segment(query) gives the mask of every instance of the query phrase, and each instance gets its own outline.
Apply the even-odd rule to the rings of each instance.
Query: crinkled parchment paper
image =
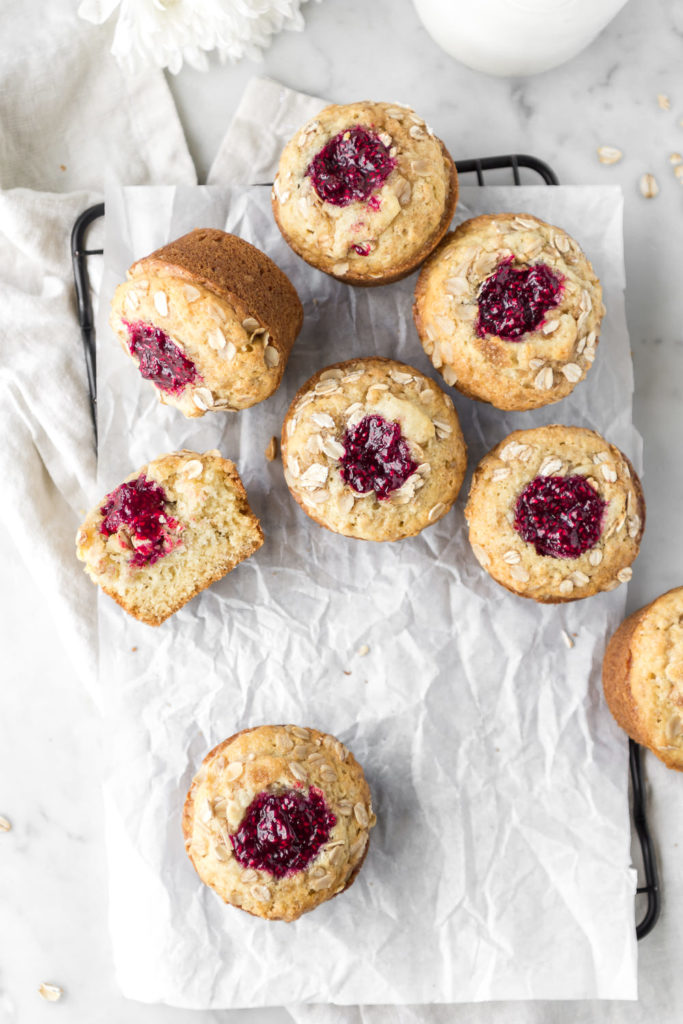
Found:
[[[262,550],[156,630],[137,623],[106,598],[100,599],[101,697],[109,738],[105,767],[113,942],[119,982],[126,997],[195,1007],[239,1007],[301,1002],[406,1003],[542,998],[636,998],[635,873],[630,869],[626,742],[605,708],[600,687],[600,664],[606,636],[624,613],[625,589],[563,606],[540,606],[508,593],[482,571],[469,549],[463,515],[467,485],[453,511],[418,537],[393,544],[372,544],[336,536],[310,522],[287,493],[280,462],[268,463],[263,454],[298,386],[317,368],[347,357],[378,354],[401,359],[436,377],[418,342],[411,317],[412,279],[385,288],[353,290],[306,266],[284,244],[271,216],[269,188],[166,188],[113,189],[107,197],[105,265],[99,321],[100,497],[147,460],[177,448],[218,448],[238,466],[267,538]],[[348,744],[366,769],[378,817],[365,866],[352,890],[294,924],[266,923],[225,905],[199,881],[184,851],[179,817],[190,778],[211,746],[246,725],[292,721],[331,731]],[[189,420],[162,405],[121,352],[106,322],[110,297],[130,262],[195,226],[216,226],[239,234],[268,252],[292,279],[305,305],[305,323],[277,395],[248,411]],[[595,427],[640,465],[640,441],[631,423],[632,371],[624,312],[620,193],[612,188],[464,188],[457,218],[497,211],[528,211],[563,226],[583,244],[603,282],[608,312],[595,366],[586,380],[562,403],[531,413],[506,414],[453,393],[469,448],[470,466],[513,428],[557,422]]]

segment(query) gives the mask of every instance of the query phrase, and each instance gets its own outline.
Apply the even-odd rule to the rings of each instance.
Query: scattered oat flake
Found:
[[[659,192],[659,187],[653,174],[649,173],[644,173],[640,179],[639,186],[641,194],[646,198],[653,198],[657,196]]]
[[[40,996],[47,1001],[54,1002],[58,1001],[63,996],[63,991],[61,987],[53,984],[41,983],[38,989]]]
[[[361,657],[366,656],[369,652],[370,648],[367,644],[363,644],[358,650],[357,654]]]
[[[278,445],[276,436],[272,436],[265,450],[265,456],[267,460],[271,462],[277,458]]]
[[[563,629],[562,634],[563,639],[567,647],[570,649],[574,647],[574,641],[567,631]]]
[[[666,94],[661,93],[657,95],[657,101],[660,109],[665,110],[669,110],[671,105],[669,98]]]
[[[672,152],[669,157],[669,162],[675,166],[683,163],[683,156],[677,152]]]
[[[612,146],[600,146],[597,150],[599,160],[602,164],[609,165],[614,164],[621,160],[623,155],[622,151],[616,147]]]
[[[674,168],[674,173],[677,179],[683,184],[683,163]]]
[[[12,826],[11,822],[6,818],[4,816],[0,816],[0,832],[8,832],[11,830]]]

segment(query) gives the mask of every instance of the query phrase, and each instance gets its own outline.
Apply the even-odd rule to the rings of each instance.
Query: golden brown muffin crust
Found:
[[[176,387],[153,384],[161,402],[179,409],[187,417],[201,416],[208,412],[245,409],[269,397],[279,386],[291,349],[302,324],[303,312],[297,293],[284,273],[263,253],[240,238],[216,229],[196,229],[135,263],[128,272],[128,279],[117,288],[112,301],[110,323],[126,354],[139,366],[139,354],[131,349],[130,325],[144,324],[160,328],[175,347],[193,366],[196,377]]]
[[[469,397],[488,402],[504,410],[528,410],[561,400],[585,377],[594,360],[604,308],[600,284],[590,264],[575,241],[566,232],[527,213],[478,216],[464,222],[448,235],[424,266],[417,281],[413,311],[416,328],[426,352],[447,383]],[[481,338],[476,331],[479,289],[499,264],[514,256],[519,268],[542,262],[564,280],[559,304],[548,311],[538,329],[511,340],[488,334]]]
[[[668,767],[683,771],[683,586],[665,593],[624,620],[608,643],[603,663],[603,683],[606,700],[615,719],[631,738],[652,750]]]
[[[397,104],[365,102],[328,106],[298,132],[283,151],[273,189],[272,202],[275,219],[285,239],[296,253],[315,267],[350,284],[366,286],[386,284],[407,276],[427,258],[449,227],[457,203],[458,183],[456,167],[444,144],[434,136],[429,126],[410,109]],[[359,124],[375,132],[388,148],[397,165],[376,195],[377,205],[356,201],[343,208],[322,201],[305,173],[311,161],[327,142],[341,131]],[[371,250],[362,256],[354,248],[355,243]]]
[[[132,277],[143,276],[158,269],[202,284],[220,297],[224,298],[245,317],[251,315],[269,330],[286,360],[303,323],[303,309],[297,293],[287,276],[267,255],[243,239],[218,229],[198,228],[160,248],[131,266],[130,273]]]
[[[505,438],[482,459],[474,473],[465,514],[469,527],[469,539],[476,558],[495,580],[516,594],[544,603],[559,603],[587,597],[601,591],[614,589],[632,577],[631,564],[637,556],[645,522],[645,504],[640,482],[630,462],[622,452],[593,431],[581,428],[552,425],[514,432]],[[526,542],[514,528],[514,507],[519,494],[538,476],[571,476],[584,476],[607,504],[601,535],[596,544],[576,558],[556,558],[537,554],[533,544]]]
[[[620,726],[634,739],[643,745],[647,745],[647,740],[640,721],[638,711],[628,681],[632,658],[630,647],[630,640],[648,608],[642,608],[623,621],[609,641],[604,655],[602,675],[605,697],[614,717]]]
[[[376,820],[372,808],[370,792],[361,767],[347,748],[332,736],[315,729],[289,725],[246,728],[214,747],[204,760],[191,785],[184,806],[182,824],[186,850],[201,879],[225,901],[256,916],[274,920],[292,921],[347,889],[353,883],[367,855],[369,832]],[[263,791],[278,793],[295,788],[302,792],[306,786],[320,790],[336,820],[326,843],[304,869],[277,879],[265,870],[241,867],[234,854],[229,835],[238,830],[247,807]]]
[[[466,469],[466,447],[452,400],[430,379],[408,365],[380,357],[348,360],[322,369],[302,385],[292,401],[283,425],[281,448],[286,481],[295,500],[312,520],[341,535],[376,541],[391,541],[413,536],[448,513],[459,492]],[[390,422],[398,422],[418,468],[403,485],[384,499],[377,499],[373,491],[360,495],[341,479],[340,460],[344,452],[342,439],[347,429],[373,413]]]

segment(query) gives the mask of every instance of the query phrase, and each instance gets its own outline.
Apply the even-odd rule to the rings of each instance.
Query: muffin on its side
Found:
[[[291,725],[266,725],[241,731],[218,745],[207,755],[194,778],[185,802],[182,823],[186,850],[202,882],[211,887],[223,900],[258,917],[290,922],[344,891],[354,882],[366,856],[370,830],[375,824],[370,791],[360,765],[346,747],[332,736],[314,729]]]
[[[216,229],[198,228],[131,265],[127,281],[117,287],[112,303],[110,322],[126,353],[134,360],[142,376],[156,387],[160,402],[177,408],[187,417],[196,417],[210,411],[233,411],[247,408],[269,397],[279,386],[291,349],[303,323],[303,309],[292,283],[267,255],[238,237]]]
[[[383,285],[411,274],[431,253],[449,227],[457,201],[458,189],[456,168],[444,145],[411,109],[398,104],[365,102],[328,106],[296,134],[283,150],[272,191],[273,214],[286,241],[298,255],[315,267],[353,285]]]
[[[286,481],[294,498],[312,519],[336,533],[367,540],[388,541],[413,536],[445,515],[457,497],[466,469],[466,448],[453,402],[431,379],[404,363],[377,357],[354,359],[325,368],[308,380],[295,395],[283,425],[281,448]]]
[[[665,593],[624,620],[609,641],[603,663],[603,683],[606,700],[617,723],[637,742],[649,748],[670,768],[683,771],[683,586]]]
[[[214,450],[202,454],[187,451],[161,456],[134,473],[92,509],[77,532],[77,557],[85,563],[86,574],[131,615],[148,625],[158,625],[213,582],[223,577],[264,543],[259,522],[250,509],[246,493],[234,464]]]
[[[506,410],[527,410],[554,403],[567,396],[586,375],[594,360],[604,308],[600,284],[589,262],[573,238],[560,229],[528,214],[500,214],[475,217],[458,226],[444,241],[422,269],[415,291],[414,318],[423,347],[448,384],[467,395]]]
[[[553,425],[513,432],[483,458],[474,473],[465,515],[469,525],[469,539],[477,559],[495,580],[516,594],[544,603],[573,601],[612,589],[632,578],[631,564],[637,556],[645,521],[645,505],[640,481],[626,456],[595,432],[582,428]]]

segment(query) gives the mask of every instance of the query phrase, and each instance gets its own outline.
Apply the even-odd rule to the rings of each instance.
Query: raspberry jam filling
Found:
[[[606,503],[582,475],[567,476],[536,477],[521,493],[516,501],[514,527],[525,541],[534,544],[537,554],[557,558],[576,558],[596,544],[601,535]]]
[[[483,282],[478,297],[479,314],[477,324],[477,333],[480,338],[488,334],[496,335],[507,340],[515,341],[525,333],[537,330],[542,324],[547,312],[559,304],[563,287],[562,278],[542,262],[519,270],[513,267],[514,256],[499,264],[494,273]]]
[[[193,362],[187,358],[180,349],[162,329],[152,324],[141,322],[130,323],[124,320],[129,336],[129,347],[131,354],[139,360],[139,367],[141,375],[165,392],[178,393],[187,385],[201,380]]]
[[[280,794],[260,793],[248,807],[237,832],[229,836],[236,858],[242,867],[263,870],[278,878],[304,870],[328,840],[336,819],[327,806],[322,792],[312,786],[307,796],[295,790],[289,790]]]
[[[364,417],[356,426],[347,430],[342,439],[344,454],[340,462],[342,479],[358,493],[367,493],[374,490],[379,499],[387,498],[391,492],[401,487],[417,468],[417,464],[412,458],[408,444],[402,435],[400,424],[396,422],[389,422],[379,415],[370,415]]]
[[[127,547],[134,551],[129,563],[138,567],[152,564],[180,545],[179,533],[181,529],[180,524],[166,513],[166,495],[162,488],[143,474],[134,480],[120,485],[108,495],[100,511],[104,518],[100,526],[100,532],[107,536],[119,533],[123,547]]]
[[[333,136],[313,159],[306,171],[319,198],[335,206],[346,206],[355,201],[367,201],[384,183],[396,165],[395,159],[391,157],[388,149],[374,133],[359,125]]]

